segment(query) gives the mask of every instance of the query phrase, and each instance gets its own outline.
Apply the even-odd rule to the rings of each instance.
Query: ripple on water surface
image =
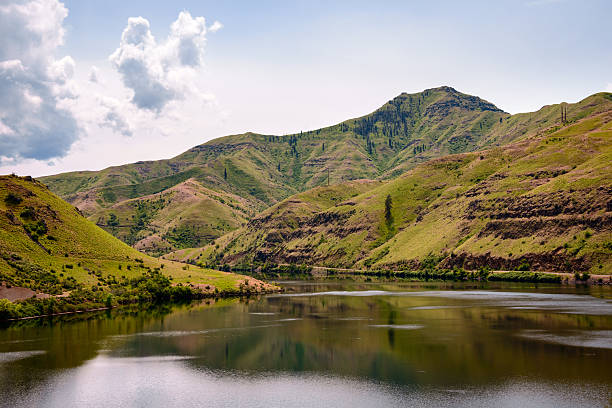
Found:
[[[523,330],[517,335],[525,338],[537,340],[545,342],[568,346],[581,347],[612,349],[612,330],[581,330],[577,330],[559,334],[557,333],[551,333],[544,330]]]
[[[45,354],[47,351],[39,350],[35,350],[31,351],[27,351],[9,352],[0,353],[0,364],[28,358],[39,355]]]
[[[275,295],[279,297],[337,296],[367,297],[374,296],[409,297],[425,297],[454,299],[473,302],[474,305],[483,306],[506,307],[516,309],[529,309],[571,314],[606,315],[612,315],[612,301],[598,298],[588,295],[542,293],[534,292],[509,292],[499,291],[465,290],[419,291],[399,291],[365,290],[363,291],[332,291]],[[426,306],[421,309],[436,307],[443,308],[438,306]]]

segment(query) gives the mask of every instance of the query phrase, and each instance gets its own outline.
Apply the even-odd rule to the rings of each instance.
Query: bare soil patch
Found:
[[[18,287],[9,287],[4,285],[0,285],[0,299],[7,299],[12,302],[14,301],[28,299],[34,296],[38,298],[47,298],[51,296],[43,293],[38,293],[28,288]]]

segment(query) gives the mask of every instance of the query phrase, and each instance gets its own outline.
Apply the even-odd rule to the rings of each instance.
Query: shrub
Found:
[[[34,219],[35,217],[35,212],[33,208],[28,206],[29,207],[24,208],[20,213],[20,217],[23,219]]]
[[[532,272],[505,272],[501,273],[493,273],[489,274],[488,279],[490,281],[500,281],[523,282],[546,283],[561,283],[561,276],[552,274]]]
[[[7,196],[5,197],[4,202],[8,205],[17,205],[22,202],[22,198],[18,195],[12,192],[9,192]]]
[[[517,271],[529,271],[530,269],[530,264],[526,262],[523,262],[517,269]]]
[[[13,303],[6,299],[0,299],[0,321],[5,320],[21,317],[17,305]]]

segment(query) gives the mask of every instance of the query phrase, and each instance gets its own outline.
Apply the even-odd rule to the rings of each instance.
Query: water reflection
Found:
[[[566,288],[556,290],[509,286],[479,287],[450,291],[447,284],[337,284],[304,285],[299,282],[290,286],[290,295],[270,296],[247,300],[222,300],[143,312],[106,314],[84,320],[44,322],[37,326],[13,327],[0,331],[0,393],[4,406],[46,405],[53,406],[89,405],[167,406],[207,404],[255,406],[300,406],[318,404],[332,406],[392,406],[499,405],[506,402],[526,406],[571,406],[586,387],[590,391],[581,397],[582,406],[601,406],[609,397],[608,385],[612,382],[612,309],[608,296],[587,296],[581,287],[570,294]]]

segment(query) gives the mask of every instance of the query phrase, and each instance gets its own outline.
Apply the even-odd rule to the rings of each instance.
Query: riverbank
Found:
[[[122,279],[114,281],[104,288],[95,287],[89,288],[80,287],[64,294],[53,296],[43,293],[35,292],[28,288],[12,287],[5,287],[4,293],[13,295],[13,301],[6,298],[0,298],[0,321],[13,321],[26,318],[34,318],[109,309],[114,307],[133,304],[154,304],[173,303],[200,299],[242,296],[277,292],[282,290],[277,286],[245,276],[236,286],[226,287],[222,290],[210,284],[191,284],[173,283],[165,276],[160,273],[150,272],[138,278],[132,279]],[[17,294],[30,297],[14,299]]]
[[[578,273],[531,271],[512,271],[481,269],[477,270],[465,270],[460,268],[450,269],[393,270],[381,270],[338,268],[333,268],[318,266],[281,264],[275,265],[267,265],[246,268],[239,266],[228,269],[226,265],[225,270],[254,276],[261,279],[293,278],[316,279],[344,278],[353,279],[366,279],[371,278],[398,279],[419,281],[440,280],[445,281],[449,280],[454,281],[499,281],[537,283],[553,283],[575,285],[612,285],[612,275],[591,275],[587,273]]]
[[[80,314],[100,312],[132,306],[141,306],[145,308],[152,306],[161,306],[165,305],[170,306],[182,303],[186,301],[208,300],[213,299],[215,300],[247,297],[282,292],[281,288],[275,286],[274,290],[267,290],[254,292],[244,291],[210,294],[212,293],[204,293],[200,296],[189,298],[182,300],[169,301],[164,303],[126,303],[109,306],[105,306],[58,312],[17,317],[5,319],[2,318],[3,313],[6,313],[7,309],[4,299],[0,299],[0,323],[5,322],[13,322],[45,318],[56,317]]]

